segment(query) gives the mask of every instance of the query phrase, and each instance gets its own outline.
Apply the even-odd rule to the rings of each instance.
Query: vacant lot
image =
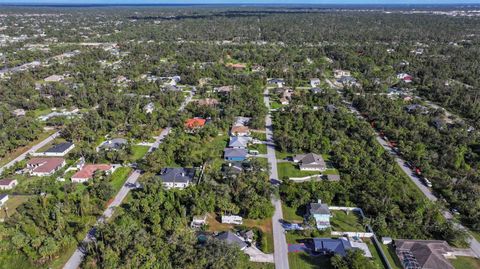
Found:
[[[10,217],[14,214],[16,213],[16,208],[18,207],[26,201],[33,196],[23,195],[9,195],[9,199],[6,203],[8,215]],[[3,206],[0,210],[0,219],[2,219],[6,218],[4,207]]]
[[[115,170],[112,175],[111,182],[110,182],[115,191],[121,190],[120,189],[125,182],[132,169],[129,167],[120,167]]]
[[[289,253],[288,255],[290,268],[295,269],[333,269],[333,268],[328,257],[324,256],[311,256],[303,252],[299,252],[297,253]]]

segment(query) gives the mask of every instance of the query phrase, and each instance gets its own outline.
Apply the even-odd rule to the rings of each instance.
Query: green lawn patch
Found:
[[[130,148],[132,148],[132,155],[130,156],[130,160],[133,162],[135,162],[143,158],[147,152],[148,152],[149,148],[148,146],[134,145]]]
[[[297,214],[298,210],[297,208],[293,208],[288,206],[283,203],[282,204],[282,208],[283,216],[284,220],[292,222],[297,222],[299,223],[303,222],[304,219],[302,215]]]
[[[243,224],[242,226],[250,228],[255,228],[259,229],[262,233],[261,246],[262,244],[262,251],[266,253],[273,253],[274,249],[272,221],[271,217],[266,219],[255,220],[249,219],[244,219]]]
[[[110,182],[115,191],[118,191],[122,187],[126,180],[132,169],[129,167],[119,167],[113,172],[111,178],[111,182]]]
[[[277,163],[278,174],[279,178],[283,180],[284,178],[297,177],[304,177],[314,175],[318,175],[322,173],[318,171],[302,171],[296,166],[298,165],[288,162]]]
[[[251,137],[262,141],[266,141],[267,137],[266,139],[266,133],[264,132],[258,132],[252,131],[251,133]]]
[[[32,197],[33,196],[25,195],[9,195],[9,200],[6,202],[8,217],[10,217],[16,213],[16,208],[17,208],[22,204]],[[4,207],[3,206],[0,210],[0,219],[3,219],[7,217],[5,213]]]
[[[255,150],[259,151],[259,154],[267,154],[267,145],[265,144],[253,144],[248,147],[249,150]]]
[[[397,256],[396,255],[395,251],[393,248],[392,244],[388,244],[388,245],[381,244],[381,246],[386,257],[390,264],[393,269],[401,269],[403,268]]]
[[[475,258],[469,257],[460,257],[460,256],[455,259],[450,260],[455,269],[480,269],[480,260]]]
[[[373,257],[371,261],[372,263],[372,268],[382,269],[386,267],[384,266],[381,258],[380,259],[380,255],[377,250],[373,243],[370,239],[362,239],[367,245]]]
[[[334,231],[353,232],[363,232],[366,230],[365,229],[361,223],[361,216],[354,212],[350,211],[347,213],[343,211],[337,210],[333,210],[331,211],[332,217],[330,220],[331,226],[332,224],[332,230]]]
[[[329,258],[325,256],[320,255],[318,256],[311,256],[307,254],[304,252],[299,252],[297,253],[289,253],[288,256],[290,268],[295,269],[333,269]]]
[[[276,266],[272,263],[265,263],[249,262],[248,265],[248,269],[274,269],[275,267]]]

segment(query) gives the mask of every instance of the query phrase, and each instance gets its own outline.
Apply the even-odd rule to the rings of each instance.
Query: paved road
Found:
[[[16,158],[0,168],[0,175],[2,174],[4,170],[8,168],[13,166],[16,163],[23,160],[27,157],[27,155],[35,152],[46,145],[52,141],[61,134],[58,130],[57,132],[46,138],[46,139],[35,145],[31,148],[25,152],[20,155]]]
[[[387,142],[377,133],[376,135],[376,139],[382,146],[386,150],[392,153],[394,157],[396,162],[402,170],[429,200],[435,202],[439,199],[433,194],[431,189],[424,185],[416,174],[407,166],[405,161],[396,152],[392,151]],[[475,253],[478,258],[480,258],[480,242],[471,235],[468,239],[471,250]],[[443,210],[442,213],[444,217],[448,220],[452,220],[455,226],[456,227],[463,230],[468,231],[468,229],[459,223],[455,222],[451,213],[447,210]],[[349,108],[354,114],[361,115],[351,104],[347,102]]]
[[[96,226],[101,223],[103,223],[107,220],[113,215],[115,208],[121,204],[123,200],[127,195],[130,190],[137,187],[137,181],[142,171],[136,169],[128,178],[120,190],[114,198],[112,202],[102,215],[97,221],[94,227],[88,232],[86,236],[82,242],[64,266],[63,269],[78,269],[84,257],[84,252],[83,245],[93,240],[95,235]],[[156,140],[149,149],[148,152],[152,152],[162,143],[164,138],[171,132],[171,127],[166,127],[161,133],[156,139]],[[191,91],[190,94],[184,101],[178,110],[179,112],[183,111],[187,104],[191,101],[193,94]]]
[[[288,246],[286,241],[285,232],[280,222],[281,219],[283,219],[283,215],[281,203],[281,200],[273,196],[272,202],[275,207],[275,212],[272,218],[273,233],[274,241],[274,260],[276,269],[289,269],[288,256]],[[278,182],[277,163],[274,144],[272,122],[270,112],[269,112],[265,119],[266,123],[267,151],[268,162],[270,166],[270,180],[273,182]],[[267,108],[270,108],[268,90],[265,90],[264,95],[264,101]]]

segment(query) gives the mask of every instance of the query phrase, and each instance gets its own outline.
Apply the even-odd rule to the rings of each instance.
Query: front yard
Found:
[[[111,184],[113,188],[116,192],[119,191],[125,182],[132,169],[129,167],[118,167],[112,174],[110,184]]]
[[[355,212],[349,211],[348,214],[344,211],[336,210],[331,210],[332,217],[330,221],[333,231],[354,232],[362,232],[366,231],[361,221],[361,216]]]
[[[290,252],[288,255],[290,268],[295,269],[333,269],[333,268],[328,257],[319,255],[320,256],[313,256],[306,254],[308,253],[302,252],[294,253]]]
[[[471,257],[458,257],[455,259],[450,260],[455,269],[480,269],[480,259],[476,259]]]

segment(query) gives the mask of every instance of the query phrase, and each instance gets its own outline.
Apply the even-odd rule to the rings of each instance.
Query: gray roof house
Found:
[[[313,238],[314,247],[314,251],[326,254],[337,254],[341,256],[345,256],[347,254],[347,250],[352,249],[357,249],[362,250],[363,256],[371,258],[372,255],[368,247],[364,242],[359,239],[357,240],[352,240],[351,238],[341,237],[337,239],[325,238]]]
[[[394,240],[395,250],[398,257],[404,268],[411,269],[423,268],[446,269],[454,269],[447,257],[454,257],[454,250],[449,246],[447,242],[438,240]]]
[[[53,156],[63,156],[65,155],[74,148],[74,144],[70,142],[65,142],[54,145],[45,151],[34,155]]]
[[[167,189],[174,188],[180,188],[182,189],[186,187],[191,184],[194,179],[195,175],[195,168],[165,168],[161,170],[160,175],[156,175],[162,180],[163,184]]]
[[[303,154],[295,155],[293,159],[295,163],[298,163],[299,165],[300,170],[313,171],[323,171],[327,169],[325,161],[324,161],[322,156],[314,153],[309,153],[307,154]]]
[[[115,150],[120,149],[125,145],[128,143],[126,139],[122,138],[114,138],[103,143],[100,147],[100,148],[104,149],[108,149]]]
[[[228,244],[234,244],[238,246],[241,250],[243,250],[247,248],[247,245],[240,237],[229,231],[228,231],[220,233],[216,237],[217,239],[225,242]]]
[[[239,136],[232,136],[230,137],[229,146],[231,148],[247,148],[249,142],[252,140],[251,137],[243,136],[245,137]]]
[[[236,148],[225,148],[224,151],[224,158],[225,160],[234,161],[243,161],[247,158],[248,152],[246,149]]]

